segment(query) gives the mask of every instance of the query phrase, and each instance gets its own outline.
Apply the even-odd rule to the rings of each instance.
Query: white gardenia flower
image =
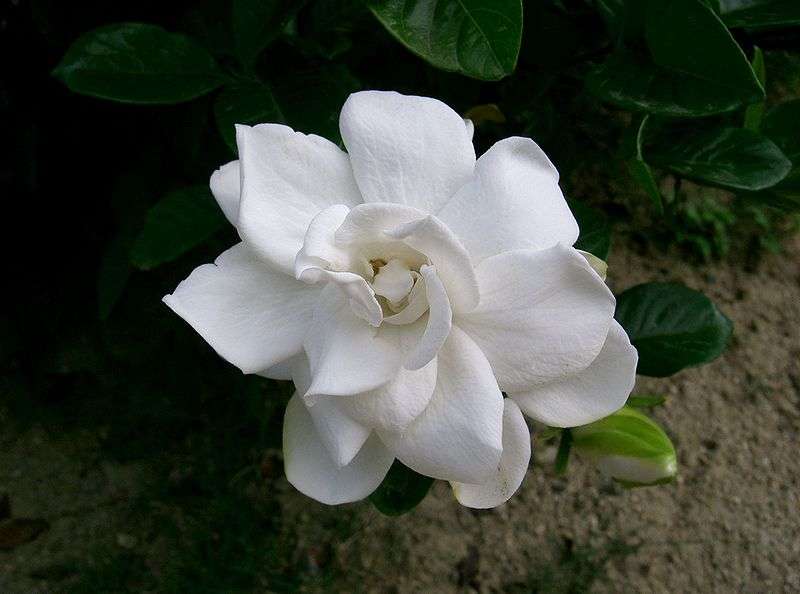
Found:
[[[471,125],[439,100],[369,90],[351,95],[340,112],[340,127],[347,153],[325,138],[302,134],[282,125],[237,126],[239,160],[223,166],[211,176],[211,191],[243,240],[210,264],[200,266],[163,300],[198,331],[221,356],[247,373],[294,381],[297,389],[285,412],[283,444],[287,479],[301,492],[328,505],[352,502],[368,496],[382,481],[395,458],[421,474],[450,481],[456,498],[464,505],[486,509],[504,503],[520,486],[531,458],[530,434],[522,413],[551,426],[567,427],[590,423],[621,408],[633,387],[637,353],[613,317],[615,299],[601,278],[573,246],[580,232],[558,186],[558,172],[532,140],[515,136],[498,142],[476,161]]]

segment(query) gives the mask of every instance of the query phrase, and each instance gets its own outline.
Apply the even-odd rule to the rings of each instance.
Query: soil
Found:
[[[754,270],[732,260],[703,267],[619,236],[610,259],[609,282],[615,293],[645,280],[678,280],[709,295],[736,324],[732,347],[717,362],[663,379],[640,378],[635,392],[666,394],[668,402],[652,412],[672,437],[679,453],[680,474],[674,484],[624,491],[575,458],[564,477],[552,473],[553,447],[535,443],[531,469],[519,492],[509,503],[494,510],[476,512],[457,505],[444,483],[436,483],[428,497],[415,511],[399,518],[384,518],[366,502],[333,510],[297,494],[280,475],[252,486],[277,494],[285,530],[304,573],[321,580],[305,580],[296,588],[322,592],[666,592],[800,592],[800,457],[797,450],[800,427],[800,239],[789,240],[782,254],[766,254]],[[123,465],[106,459],[98,436],[90,431],[64,432],[36,425],[16,434],[6,413],[0,411],[0,490],[9,493],[14,517],[44,518],[51,527],[29,543],[0,551],[0,591],[10,594],[68,591],[76,567],[99,549],[138,551],[157,572],[158,542],[141,542],[136,518],[127,502],[155,479],[146,461]],[[274,591],[278,588],[263,582],[250,591]]]

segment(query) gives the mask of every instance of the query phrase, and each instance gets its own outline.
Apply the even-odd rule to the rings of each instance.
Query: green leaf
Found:
[[[224,82],[224,76],[217,64],[206,50],[184,35],[168,32],[158,26],[139,23],[120,23],[102,27],[86,33],[73,43],[53,74],[64,82],[72,91],[96,97],[129,103],[148,104],[171,104],[190,100],[212,91]]]
[[[726,25],[733,28],[740,27],[755,29],[785,27],[800,25],[800,4],[795,0],[720,0],[722,18]]]
[[[338,118],[342,106],[348,95],[359,88],[358,83],[344,66],[334,65],[305,73],[293,73],[274,85],[256,81],[228,86],[216,98],[214,110],[218,128],[226,143],[236,152],[235,124],[284,123],[303,133],[314,133],[335,142],[339,141]]]
[[[174,191],[166,195],[148,211],[144,226],[134,243],[130,253],[131,263],[138,268],[147,270],[176,259],[209,238],[223,227],[226,222],[207,186],[193,186]]]
[[[232,22],[237,54],[242,64],[248,67],[252,66],[259,54],[280,34],[287,23],[300,9],[305,4],[305,0],[234,0]]]
[[[633,395],[628,398],[626,405],[630,407],[639,408],[650,408],[662,405],[666,402],[666,397],[662,395]]]
[[[580,230],[579,238],[575,244],[575,248],[588,252],[602,260],[607,259],[611,243],[611,232],[608,218],[602,211],[589,206],[578,200],[568,200],[569,207],[576,219]]]
[[[392,35],[414,53],[440,69],[457,72],[483,80],[498,80],[512,73],[516,65],[522,37],[522,4],[520,0],[370,0],[368,4],[375,16]]]
[[[631,176],[644,190],[653,204],[658,215],[663,215],[664,211],[662,196],[652,172],[649,166],[645,161],[642,154],[642,146],[645,127],[650,115],[644,115],[638,125],[629,128],[624,139],[622,148],[626,165]]]
[[[588,89],[598,97],[626,109],[670,116],[696,117],[731,111],[746,104],[763,100],[764,92],[746,58],[723,23],[710,7],[697,0],[651,0],[647,5],[644,34],[647,48],[646,52],[621,47],[610,58],[591,73],[587,79]]]
[[[725,350],[732,331],[732,323],[706,296],[681,284],[652,282],[634,286],[618,296],[615,317],[625,330],[639,354],[637,374],[658,377],[666,377],[688,367],[706,363],[718,357]]]
[[[776,144],[767,138],[749,130],[716,126],[710,127],[677,129],[671,125],[661,129],[646,151],[647,161],[670,170],[684,177],[708,184],[739,190],[757,191],[773,186],[785,178],[791,168],[791,163]]]
[[[748,106],[745,112],[743,127],[748,130],[755,132],[759,131],[764,112],[765,104],[764,100]],[[751,65],[758,80],[762,87],[766,88],[766,70],[763,51],[755,45],[753,49],[754,53]]]
[[[764,191],[745,194],[744,198],[761,204],[789,212],[800,211],[800,100],[794,100],[780,104],[768,112],[762,124],[762,133],[775,143],[792,162],[793,166],[788,175],[777,184]]]
[[[368,498],[381,513],[391,516],[399,516],[412,510],[424,499],[433,483],[433,479],[419,474],[402,464],[399,460],[395,460],[380,486]]]

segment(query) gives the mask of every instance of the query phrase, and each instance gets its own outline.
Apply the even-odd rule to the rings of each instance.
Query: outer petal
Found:
[[[495,474],[486,482],[479,485],[454,482],[451,485],[456,499],[463,505],[473,508],[485,509],[495,507],[507,501],[517,490],[521,484],[528,469],[531,453],[531,442],[530,433],[521,411],[511,399],[505,399],[503,417],[503,452]]]
[[[323,209],[334,204],[355,205],[361,201],[347,155],[334,144],[318,136],[296,133],[286,126],[271,124],[265,124],[253,127],[237,125],[237,140],[242,171],[241,199],[238,228],[243,239],[260,256],[281,270],[293,275],[295,256],[302,245],[305,233],[313,217]]]
[[[454,326],[444,346],[439,353],[437,382],[431,402],[422,414],[402,433],[379,432],[384,443],[403,463],[422,474],[436,478],[471,483],[482,483],[489,479],[495,471],[500,460],[502,447],[503,398],[492,373],[490,365],[475,343],[462,331]]]
[[[422,368],[434,359],[449,335],[452,325],[452,310],[446,291],[433,266],[422,266],[420,271],[425,282],[425,289],[429,308],[429,313],[425,330],[418,344],[409,356],[404,365],[408,370],[416,370]]]
[[[528,391],[509,394],[526,414],[539,421],[555,427],[572,427],[590,423],[605,417],[620,409],[625,403],[634,386],[638,354],[624,330],[616,321],[612,321],[605,344],[596,359],[585,369],[563,379],[531,387]]]
[[[395,378],[386,384],[368,392],[352,396],[336,397],[337,403],[342,410],[355,420],[366,426],[387,431],[397,432],[403,430],[426,409],[431,399],[436,383],[438,362],[434,359],[421,369],[413,371],[401,368]]]
[[[337,467],[320,439],[310,414],[297,392],[289,402],[285,415],[283,433],[283,447],[285,470],[288,481],[304,494],[320,502],[331,505],[353,502],[364,498],[377,488],[386,475],[393,461],[393,456],[375,435],[370,437],[353,460],[345,466]]]
[[[305,396],[307,402],[312,403],[321,395],[336,396],[354,395],[374,389],[393,379],[400,369],[408,351],[408,343],[416,342],[422,330],[419,323],[406,326],[383,326],[377,329],[354,315],[345,296],[332,284],[323,289],[309,330],[304,341],[304,346],[309,359],[312,375],[311,385]]]
[[[212,173],[210,180],[210,187],[211,191],[228,221],[235,226],[237,225],[240,200],[240,164],[238,160],[227,163]]]
[[[366,91],[352,94],[343,107],[340,118],[340,127],[344,143],[350,155],[356,179],[366,202],[392,202],[414,206],[430,213],[434,212],[470,178],[475,164],[475,155],[470,133],[462,118],[441,101],[424,97],[406,96],[393,92]]]
[[[544,251],[522,250],[500,254],[484,260],[476,269],[481,289],[481,302],[477,309],[457,319],[456,323],[474,339],[491,363],[501,389],[512,394],[528,390],[532,385],[554,380],[583,370],[597,357],[605,341],[612,319],[615,303],[614,296],[581,255],[574,249],[559,245]]]
[[[221,356],[247,373],[260,372],[289,358],[301,351],[303,338],[310,325],[319,290],[268,268],[241,243],[220,254],[214,264],[201,265],[170,294],[164,297],[164,302],[191,325]]]
[[[349,464],[360,450],[370,435],[370,429],[352,418],[339,406],[339,402],[342,398],[337,397],[319,398],[313,405],[308,408],[318,436],[336,466],[341,467]],[[307,358],[303,355],[292,358],[292,378],[298,393],[302,394],[306,392],[310,386],[311,374]]]
[[[477,162],[474,179],[463,187],[437,214],[464,243],[475,262],[502,252],[521,248],[546,249],[560,242],[570,246],[578,239],[579,229],[558,185],[558,172],[536,143],[527,138],[513,137],[496,142]]]

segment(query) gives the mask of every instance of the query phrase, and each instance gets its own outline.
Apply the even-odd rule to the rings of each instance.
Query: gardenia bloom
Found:
[[[637,353],[613,317],[615,298],[584,256],[572,247],[580,232],[559,188],[557,171],[533,140],[515,137],[499,141],[477,160],[472,142],[472,124],[435,99],[372,91],[352,94],[342,109],[339,126],[347,153],[325,138],[299,133],[283,125],[236,126],[239,160],[226,164],[211,176],[211,190],[242,240],[212,263],[200,266],[164,300],[224,358],[245,372],[294,381],[297,390],[286,408],[283,441],[286,477],[298,490],[319,501],[333,505],[366,498],[381,482],[395,458],[423,475],[449,481],[458,500],[469,507],[493,507],[506,501],[521,484],[530,460],[531,437],[522,413],[551,426],[578,426],[603,417],[622,407],[633,386]]]

